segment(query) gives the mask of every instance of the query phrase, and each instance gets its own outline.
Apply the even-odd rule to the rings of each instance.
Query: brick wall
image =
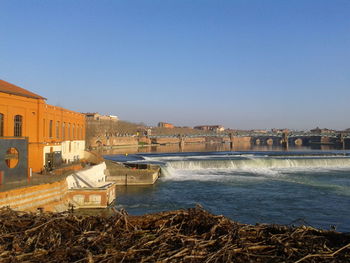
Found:
[[[67,186],[66,179],[60,181],[52,183],[33,186],[11,190],[4,192],[0,192],[0,207],[8,206],[15,210],[28,211],[36,210],[38,207],[42,207],[47,205],[51,203],[63,204],[66,200]]]

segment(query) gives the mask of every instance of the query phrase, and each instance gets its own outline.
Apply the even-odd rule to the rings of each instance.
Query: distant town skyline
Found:
[[[243,0],[196,0],[112,1],[108,0],[40,1],[0,0],[0,75],[1,79],[48,98],[48,103],[81,112],[96,112],[109,115],[116,115],[121,119],[156,126],[158,122],[168,122],[178,126],[219,125],[234,129],[268,129],[272,128],[311,129],[316,127],[342,130],[350,127],[347,116],[350,111],[350,1],[344,0],[249,1]]]

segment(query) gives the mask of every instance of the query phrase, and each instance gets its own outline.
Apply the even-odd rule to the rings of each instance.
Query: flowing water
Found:
[[[305,224],[321,228],[328,229],[333,225],[338,231],[350,232],[350,157],[348,152],[222,152],[200,153],[137,154],[128,156],[128,162],[137,162],[156,163],[161,165],[162,175],[154,186],[118,187],[117,208],[123,207],[131,214],[140,214],[191,207],[199,204],[211,212],[217,214],[222,214],[236,221],[252,224],[258,223]],[[120,160],[120,156],[107,156],[108,159]]]

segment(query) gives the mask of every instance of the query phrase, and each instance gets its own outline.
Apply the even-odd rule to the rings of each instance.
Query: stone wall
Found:
[[[156,138],[152,138],[152,143],[155,144],[175,144],[180,142],[180,139],[177,137],[160,137]]]
[[[51,210],[56,211],[62,210],[62,205],[66,200],[67,187],[67,183],[65,179],[60,181],[52,183],[38,185],[11,190],[4,192],[0,192],[0,207],[4,206],[8,206],[14,210],[29,211],[34,211],[39,207],[43,207],[47,206],[52,203],[56,204],[51,207]]]
[[[203,137],[185,137],[185,143],[205,143],[205,138]]]
[[[119,146],[134,145],[138,145],[138,138],[134,136],[133,137],[129,137],[125,136],[126,137],[110,136],[106,136],[108,137],[102,136],[99,136],[90,138],[87,144],[89,146],[94,148],[104,146]]]

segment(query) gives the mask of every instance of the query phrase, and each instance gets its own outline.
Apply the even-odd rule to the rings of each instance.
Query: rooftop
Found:
[[[19,87],[15,85],[0,79],[0,92],[21,96],[37,99],[42,99],[46,100],[46,98]]]

